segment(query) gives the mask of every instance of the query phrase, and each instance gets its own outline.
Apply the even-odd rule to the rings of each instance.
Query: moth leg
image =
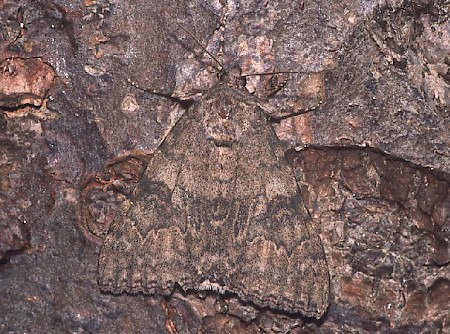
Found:
[[[319,105],[306,108],[298,110],[294,112],[290,111],[282,112],[269,112],[271,111],[270,109],[268,113],[266,105],[262,107],[261,107],[270,121],[275,122],[279,122],[284,119],[300,115],[309,113],[316,110],[320,108],[320,103]],[[271,109],[274,110],[273,106]]]

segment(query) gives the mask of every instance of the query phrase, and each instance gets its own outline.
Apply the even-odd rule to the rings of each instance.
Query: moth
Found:
[[[124,217],[114,221],[104,241],[99,258],[99,285],[102,290],[114,293],[137,293],[170,295],[177,284],[184,290],[209,290],[237,295],[241,300],[262,307],[319,318],[325,313],[329,302],[329,274],[322,243],[312,227],[312,221],[305,207],[292,171],[284,155],[283,148],[267,119],[267,104],[248,92],[245,87],[245,79],[237,66],[227,71],[223,71],[220,82],[206,92],[189,108],[172,129],[150,161],[131,199],[131,204]]]

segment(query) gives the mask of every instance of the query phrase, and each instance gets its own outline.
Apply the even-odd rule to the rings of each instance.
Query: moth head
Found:
[[[242,75],[242,71],[240,67],[236,66],[235,66],[226,71],[224,70],[220,73],[219,74],[219,79],[230,87],[237,88],[245,87],[246,83],[246,78]]]

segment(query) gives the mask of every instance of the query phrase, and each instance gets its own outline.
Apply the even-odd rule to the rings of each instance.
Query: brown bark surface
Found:
[[[448,1],[350,1],[262,1],[250,0],[206,1],[82,0],[0,0],[0,333],[374,333],[450,333],[450,249],[450,29]],[[245,74],[285,71],[297,72],[247,77],[247,89],[286,117],[273,125],[291,163],[306,206],[323,241],[331,279],[330,308],[319,321],[243,303],[235,296],[177,291],[170,297],[101,293],[97,284],[97,263],[101,243],[112,221],[122,214],[121,207],[138,183],[147,162],[188,105],[182,102],[216,84],[215,62],[206,54],[204,47],[228,68],[239,64]]]

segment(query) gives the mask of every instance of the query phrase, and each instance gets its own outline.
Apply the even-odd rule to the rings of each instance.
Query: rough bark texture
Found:
[[[0,333],[293,333],[380,332],[387,333],[450,332],[449,314],[450,278],[449,264],[450,214],[450,29],[448,1],[431,1],[237,1],[131,1],[2,0],[0,10]],[[220,60],[226,69],[238,64],[246,74],[281,71],[307,72],[247,77],[247,89],[277,110],[282,115],[292,115],[273,125],[291,163],[306,206],[321,236],[331,277],[331,300],[327,313],[318,321],[249,304],[232,295],[175,291],[171,297],[101,293],[97,283],[97,263],[101,244],[112,221],[124,213],[120,210],[136,187],[148,161],[188,105],[182,101],[217,84],[215,64],[200,45]]]

